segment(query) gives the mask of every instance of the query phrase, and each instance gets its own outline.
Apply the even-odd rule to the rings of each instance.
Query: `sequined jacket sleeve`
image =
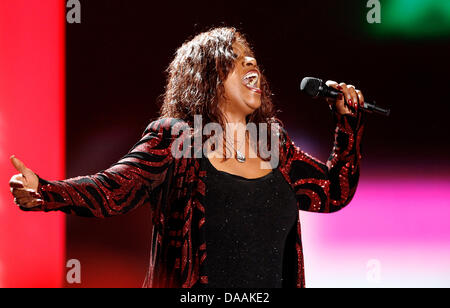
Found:
[[[282,127],[282,140],[283,146],[281,152],[284,173],[296,194],[300,210],[315,212],[328,213],[335,212],[341,209],[349,203],[354,196],[358,182],[360,173],[361,147],[361,140],[364,127],[361,113],[348,115],[341,115],[335,112],[333,113],[336,126],[333,150],[327,162],[323,163],[303,151],[293,143],[284,129]]]
[[[148,201],[153,190],[164,181],[169,166],[173,159],[171,154],[170,145],[172,140],[170,128],[171,124],[166,123],[169,119],[165,121],[161,120],[153,122],[148,126],[139,142],[133,146],[129,153],[108,169],[93,175],[78,177],[60,181],[49,181],[39,178],[39,185],[38,190],[44,201],[43,205],[30,210],[37,211],[53,211],[57,210],[82,216],[103,218],[125,213],[142,205]]]

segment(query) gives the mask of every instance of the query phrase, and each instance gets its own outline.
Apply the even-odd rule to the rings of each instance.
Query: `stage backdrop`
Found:
[[[31,0],[1,1],[0,2],[0,287],[62,287],[63,278],[65,243],[65,219],[62,214],[24,213],[14,204],[8,186],[8,181],[13,174],[17,173],[8,160],[13,153],[41,176],[51,178],[64,178],[65,138],[64,121],[65,98],[64,94],[65,82],[64,60],[65,56],[64,32],[65,18],[65,8],[60,0],[49,0],[43,1]]]

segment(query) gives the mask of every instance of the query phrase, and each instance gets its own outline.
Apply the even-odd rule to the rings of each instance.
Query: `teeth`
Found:
[[[254,87],[257,83],[259,76],[256,72],[251,72],[253,73],[250,73],[245,76],[244,77],[244,81],[245,81],[247,85]]]

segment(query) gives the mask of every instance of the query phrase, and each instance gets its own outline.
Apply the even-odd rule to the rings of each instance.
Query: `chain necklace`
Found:
[[[245,154],[235,148],[234,145],[230,144],[226,137],[225,140],[225,142],[232,147],[232,148],[236,153],[236,160],[241,163],[245,163],[246,162],[246,158]],[[244,144],[245,146],[245,141]]]

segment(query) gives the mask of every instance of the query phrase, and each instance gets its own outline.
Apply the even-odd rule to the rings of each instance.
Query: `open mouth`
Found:
[[[262,93],[261,89],[257,87],[259,79],[260,76],[258,71],[254,70],[253,70],[249,72],[242,78],[242,82],[244,86],[245,86],[250,90],[257,93],[261,94]]]

